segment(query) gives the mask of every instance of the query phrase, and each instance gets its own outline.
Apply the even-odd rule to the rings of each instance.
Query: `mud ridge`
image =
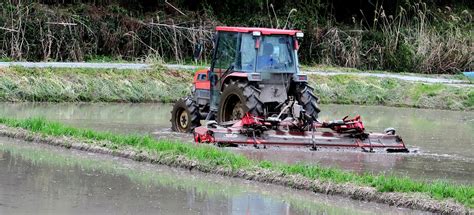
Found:
[[[306,190],[318,193],[342,196],[356,200],[381,203],[393,206],[425,211],[442,214],[474,214],[473,210],[451,200],[436,200],[422,194],[414,194],[390,192],[379,192],[374,188],[361,186],[349,183],[341,184],[317,180],[313,180],[297,175],[286,175],[280,172],[254,167],[256,168],[234,170],[230,168],[216,167],[201,161],[192,160],[182,156],[171,155],[163,153],[150,153],[129,147],[119,146],[108,141],[104,141],[82,140],[65,136],[59,137],[48,136],[28,131],[24,129],[8,127],[4,125],[0,125],[0,136],[12,138],[26,141],[46,144],[90,152],[106,154],[146,162],[197,171],[261,182],[275,184],[302,190]]]

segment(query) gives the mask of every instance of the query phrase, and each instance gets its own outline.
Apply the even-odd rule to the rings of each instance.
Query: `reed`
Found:
[[[375,1],[375,6],[354,13],[353,8],[344,8],[344,4],[337,4],[326,1],[304,1],[292,2],[277,0],[256,0],[222,1],[216,2],[204,1],[192,7],[185,1],[175,1],[173,7],[163,2],[150,3],[145,1],[111,0],[98,1],[78,0],[9,0],[0,4],[0,59],[40,61],[94,61],[108,59],[115,61],[142,61],[151,56],[159,56],[167,61],[182,62],[193,60],[193,52],[199,43],[203,45],[203,60],[208,62],[211,56],[213,32],[216,25],[230,25],[301,29],[306,34],[300,49],[301,62],[308,65],[323,64],[364,69],[422,73],[459,73],[463,71],[472,71],[474,63],[472,28],[473,28],[472,3],[455,3],[453,7],[440,2],[424,1],[398,1],[389,8],[384,7],[385,1]],[[352,11],[352,19],[338,19],[336,15],[346,14],[347,9]]]

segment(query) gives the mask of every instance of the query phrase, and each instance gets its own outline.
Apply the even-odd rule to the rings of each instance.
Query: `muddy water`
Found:
[[[0,137],[0,214],[167,214],[332,214],[414,214],[420,212],[377,204],[360,202],[307,192],[291,190],[283,187],[250,182],[242,180],[209,175],[157,166],[109,156],[93,154],[72,150],[68,150],[37,144],[27,143]]]
[[[289,163],[313,163],[328,166],[334,166],[358,172],[372,171],[430,180],[435,179],[440,179],[464,183],[473,184],[474,172],[474,112],[467,112],[402,108],[365,106],[323,105],[320,119],[327,120],[340,118],[347,114],[353,115],[360,114],[368,130],[375,131],[381,131],[388,127],[394,127],[410,148],[418,148],[419,153],[411,154],[373,154],[357,152],[322,151],[312,152],[305,149],[281,149],[275,148],[264,150],[257,150],[247,147],[231,149],[255,159],[264,159],[281,161]],[[21,103],[0,103],[0,115],[4,116],[24,118],[34,116],[42,116],[48,119],[59,121],[75,126],[126,133],[151,133],[158,137],[170,138],[179,138],[190,141],[191,136],[170,132],[169,115],[172,105],[162,104],[43,104]]]
[[[324,105],[320,120],[328,120],[337,118],[348,114],[352,116],[360,114],[368,131],[382,131],[388,127],[394,127],[402,137],[407,146],[418,153],[404,154],[370,154],[372,153],[326,151],[310,152],[306,150],[283,150],[279,149],[261,150],[256,150],[249,148],[240,148],[235,150],[255,159],[283,161],[289,163],[313,163],[342,168],[358,172],[364,172],[369,171],[377,173],[381,172],[424,180],[434,180],[438,179],[467,184],[474,184],[474,112],[467,112],[402,108],[363,106]]]
[[[0,103],[0,116],[16,117],[20,118],[35,117],[41,116],[49,120],[59,121],[74,126],[124,133],[150,133],[168,129],[170,126],[169,118],[172,105],[164,104],[156,104],[104,103],[12,103]]]

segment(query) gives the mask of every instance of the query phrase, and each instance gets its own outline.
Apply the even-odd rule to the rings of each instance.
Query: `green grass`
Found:
[[[130,70],[100,69],[39,68],[35,69],[19,67],[5,68],[0,69],[0,102],[28,101],[35,102],[171,102],[189,94],[192,83],[193,71],[171,71],[158,65],[153,69],[144,71]],[[325,76],[311,74],[309,83],[315,90],[315,94],[321,99],[321,103],[377,105],[427,108],[455,110],[474,110],[474,87],[458,87],[440,84],[434,84],[414,83],[396,79],[371,77],[361,77],[349,74],[345,75]]]
[[[412,98],[417,100],[420,99],[421,96],[425,95],[429,97],[435,97],[447,88],[444,85],[440,84],[434,84],[430,85],[428,84],[425,84],[421,85],[415,85],[414,89],[413,87],[411,92]]]
[[[465,105],[470,107],[474,107],[474,91],[471,91],[470,93],[469,91],[468,98],[465,102]]]
[[[9,57],[0,56],[0,62],[12,62],[15,60]]]
[[[119,57],[102,55],[87,55],[84,57],[84,61],[86,62],[97,63],[135,63],[132,61],[127,61]]]
[[[190,92],[192,80],[192,73],[188,71],[172,71],[156,66],[154,69],[141,71],[137,70],[95,69],[42,68],[33,69],[20,67],[0,68],[0,101],[64,102],[170,102],[186,95]]]
[[[441,84],[436,84],[414,83],[391,78],[362,77],[347,74],[331,76],[310,75],[310,85],[315,89],[315,94],[319,96],[321,103],[327,104],[331,103],[340,104],[351,104],[378,105],[402,107],[412,107],[438,109],[459,110],[474,110],[474,104],[472,101],[472,95],[474,95],[474,87],[460,87]]]
[[[427,182],[413,180],[409,178],[383,175],[378,175],[367,173],[361,175],[332,168],[322,167],[314,165],[299,164],[291,165],[265,161],[258,162],[247,158],[241,155],[237,155],[208,145],[197,145],[180,143],[176,141],[166,140],[157,140],[150,136],[128,135],[122,135],[105,132],[98,132],[87,129],[82,129],[71,127],[55,122],[50,122],[40,118],[24,119],[15,119],[0,117],[0,123],[12,127],[24,128],[30,131],[45,135],[58,136],[66,136],[78,138],[87,143],[91,143],[91,140],[102,141],[106,140],[111,142],[111,145],[101,145],[113,149],[122,149],[125,147],[131,147],[137,150],[155,153],[159,156],[165,155],[182,156],[190,159],[199,161],[207,165],[211,168],[222,167],[230,168],[234,171],[241,169],[251,170],[257,168],[262,168],[275,171],[280,171],[287,175],[300,175],[309,179],[315,179],[337,183],[345,183],[349,182],[364,186],[375,187],[378,191],[385,192],[420,193],[428,195],[436,199],[452,199],[474,209],[474,187],[471,185],[461,185],[453,184],[441,181]]]

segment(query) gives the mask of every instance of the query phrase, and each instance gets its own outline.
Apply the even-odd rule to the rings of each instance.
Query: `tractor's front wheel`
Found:
[[[297,85],[296,90],[297,100],[300,105],[305,109],[306,113],[307,114],[315,120],[317,120],[320,109],[318,105],[318,103],[319,99],[315,96],[313,92],[313,88],[312,88],[305,83],[304,83]]]
[[[263,116],[263,103],[258,99],[260,92],[256,87],[252,85],[247,82],[242,82],[234,81],[226,85],[221,95],[217,120],[219,123],[236,120],[240,120],[247,112],[255,116]]]
[[[171,127],[173,131],[181,132],[185,133],[186,132],[192,132],[196,127],[200,126],[200,118],[199,109],[195,102],[190,97],[186,97],[178,100],[174,105],[170,115],[172,115],[171,120],[172,127]]]

